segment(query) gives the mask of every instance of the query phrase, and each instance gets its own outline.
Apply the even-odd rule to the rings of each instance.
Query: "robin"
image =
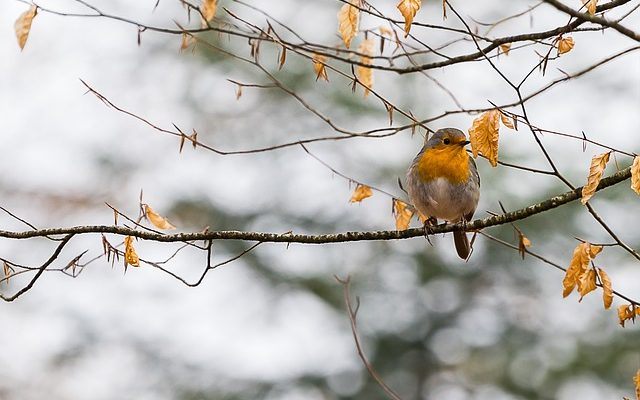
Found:
[[[409,198],[414,207],[425,217],[444,220],[450,223],[467,222],[471,220],[476,209],[480,195],[480,180],[476,165],[473,159],[465,150],[465,146],[470,143],[463,132],[454,128],[444,128],[437,131],[424,145],[413,161],[407,173],[407,187]],[[457,253],[461,258],[466,260],[470,253],[470,246],[466,233],[462,231],[453,231],[454,241]]]

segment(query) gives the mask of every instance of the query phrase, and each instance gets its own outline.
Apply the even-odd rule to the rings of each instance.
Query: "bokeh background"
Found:
[[[59,273],[46,273],[31,291],[13,303],[0,303],[0,399],[384,399],[357,356],[337,277],[352,276],[352,294],[360,298],[358,321],[365,352],[388,384],[405,399],[484,400],[547,399],[617,399],[634,394],[631,378],[640,366],[638,326],[619,327],[615,310],[603,311],[599,290],[579,302],[575,294],[563,300],[561,271],[478,236],[470,262],[457,260],[450,235],[432,237],[433,247],[423,239],[324,245],[263,244],[253,252],[208,274],[201,285],[191,289],[151,266],[125,270],[102,259],[90,264],[75,280]],[[104,202],[135,218],[141,189],[145,200],[183,231],[226,230],[314,233],[394,229],[390,198],[379,193],[359,204],[347,203],[354,187],[297,147],[256,154],[224,156],[186,146],[180,154],[178,141],[108,107],[86,92],[80,78],[118,105],[162,127],[198,131],[198,139],[223,150],[236,150],[336,134],[289,96],[278,91],[245,88],[239,100],[230,79],[248,83],[268,82],[256,69],[200,46],[180,52],[181,37],[145,31],[138,46],[136,27],[108,19],[63,17],[41,12],[36,18],[24,52],[18,49],[12,23],[28,6],[16,0],[0,2],[0,205],[40,228],[113,223],[113,214]],[[640,58],[636,51],[529,101],[527,110],[534,124],[552,130],[581,134],[628,152],[639,152]],[[283,69],[277,72],[277,48],[263,44],[260,59],[283,82],[341,126],[353,130],[388,126],[388,115],[380,101],[351,92],[349,81],[329,71],[330,83],[316,81],[311,63],[290,53]],[[397,184],[424,138],[405,131],[387,138],[319,142],[308,146],[311,152],[347,176],[402,196]],[[596,243],[612,241],[578,201],[517,223],[532,243],[532,250],[566,266],[579,237]],[[553,177],[503,167],[493,168],[479,159],[483,193],[476,217],[499,211],[499,201],[512,211],[567,190]],[[468,109],[514,101],[514,91],[484,62],[428,71]],[[399,75],[375,71],[375,89],[420,119],[458,108],[448,95],[421,74]],[[252,2],[312,41],[337,46],[337,1]],[[614,31],[575,33],[576,49],[550,64],[544,77],[538,72],[523,89],[526,94],[567,73],[577,71],[635,43]],[[591,203],[626,243],[639,249],[638,217],[640,201],[625,182],[596,195]],[[173,20],[188,24],[185,11],[177,1],[122,1],[92,1],[103,11],[157,26],[175,27]],[[545,134],[542,141],[564,175],[577,187],[585,182],[591,156],[604,150],[570,139]],[[596,260],[610,274],[615,289],[635,299],[640,298],[638,262],[619,249],[607,248]],[[500,157],[505,161],[538,168],[548,168],[529,131],[502,129]],[[495,37],[556,27],[568,18],[544,4],[529,15],[501,24],[492,33]],[[526,9],[535,1],[488,1],[454,4],[462,14],[487,23]],[[38,264],[52,252],[51,242],[0,240],[0,255],[16,262]],[[205,268],[203,253],[186,249],[166,267],[193,283]],[[498,58],[495,63],[510,77],[520,77],[539,59],[531,47]],[[75,239],[59,260],[59,267],[87,248],[90,258],[102,253],[99,234]],[[417,21],[460,27],[453,15],[443,22],[440,2],[425,1]],[[246,41],[210,34],[202,37],[245,57],[250,53]],[[136,250],[145,258],[163,259],[177,248],[138,241]],[[247,248],[250,243],[216,242],[213,257],[221,262]],[[221,0],[219,5],[262,26],[265,18],[234,1]],[[430,128],[452,126],[467,130],[475,116],[460,114],[441,119]],[[88,11],[73,0],[43,0],[39,5],[67,12]],[[452,38],[447,32],[413,29],[413,33],[434,45]],[[514,244],[517,238],[509,225],[486,231]],[[21,231],[26,227],[2,213],[0,229]],[[394,1],[373,1],[380,10],[399,18]],[[630,165],[629,157],[617,156],[606,172]],[[16,278],[0,289],[11,294],[26,281]],[[360,28],[376,28],[380,22],[364,16]],[[467,52],[473,44],[459,43],[450,52]],[[626,20],[626,26],[640,26],[637,14]],[[630,6],[609,16],[622,15]]]

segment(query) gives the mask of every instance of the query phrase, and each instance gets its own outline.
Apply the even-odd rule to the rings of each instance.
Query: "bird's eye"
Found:
[[[445,138],[443,141],[444,144],[447,145],[451,143],[450,139],[449,138]]]

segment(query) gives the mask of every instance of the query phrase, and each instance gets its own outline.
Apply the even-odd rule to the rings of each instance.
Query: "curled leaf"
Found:
[[[365,88],[364,93],[365,98],[369,94],[370,90],[373,86],[373,70],[370,68],[358,65],[356,71],[357,71],[358,79],[362,84]],[[362,55],[360,61],[364,64],[370,65],[372,62],[371,56],[373,56],[374,52],[374,47],[375,45],[373,39],[368,39],[363,41],[360,45],[358,50]]]
[[[501,121],[505,127],[509,128],[510,129],[516,129],[512,117],[510,117],[507,115],[501,112],[500,115]]]
[[[519,240],[518,247],[518,251],[522,258],[523,259],[525,258],[526,250],[526,248],[531,246],[531,241],[526,237],[525,237],[523,233],[518,231]]]
[[[592,268],[586,271],[579,277],[577,282],[578,290],[581,296],[579,300],[580,302],[584,296],[589,293],[595,290],[597,286],[596,283],[596,271]]]
[[[502,53],[506,55],[508,55],[511,47],[512,45],[512,43],[505,43],[500,45],[499,46],[499,47]]]
[[[603,246],[601,246],[590,244],[589,247],[589,254],[591,259],[593,259],[603,250]]]
[[[139,258],[134,248],[133,243],[133,236],[128,236],[124,238],[125,250],[125,265],[128,264],[137,267],[139,266]]]
[[[556,45],[558,50],[558,55],[561,55],[567,53],[573,49],[575,43],[574,42],[573,38],[568,36],[569,37],[564,37],[559,39]]]
[[[328,81],[328,76],[326,70],[326,64],[325,66],[326,56],[318,54],[314,54],[312,58],[315,74],[316,72],[316,80],[321,79]]]
[[[395,218],[396,224],[396,230],[401,231],[408,229],[411,219],[414,213],[412,208],[405,203],[397,199],[393,199],[393,214]]]
[[[200,9],[203,18],[202,23],[202,27],[208,27],[208,22],[213,19],[216,13],[217,7],[217,0],[203,0]]]
[[[355,4],[359,4],[359,0],[350,0],[350,2],[343,5],[337,15],[339,24],[338,31],[340,34],[346,47],[349,49],[352,39],[356,36],[358,29],[360,9]]]
[[[608,275],[605,271],[598,267],[598,274],[602,285],[603,291],[603,303],[605,309],[610,309],[613,299],[613,293],[611,281]]]
[[[639,196],[640,194],[640,156],[635,156],[634,159],[631,170],[631,187]]]
[[[365,199],[372,196],[373,194],[372,190],[369,186],[361,184],[358,184],[351,197],[350,202],[360,202]]]
[[[180,49],[181,51],[186,49],[192,45],[195,41],[194,37],[186,33],[182,33],[182,37]]]
[[[144,208],[145,210],[145,215],[148,220],[156,227],[160,229],[167,230],[175,229],[175,226],[170,223],[165,217],[163,217],[152,209],[149,205],[145,204]]]
[[[619,306],[617,310],[618,314],[619,322],[622,327],[624,327],[626,321],[635,318],[636,314],[635,307],[631,304],[626,304],[628,305],[623,305]]]
[[[598,0],[582,0],[582,3],[587,6],[587,10],[590,15],[594,15],[595,14]]]
[[[15,22],[14,26],[15,32],[20,49],[22,50],[24,47],[28,38],[33,20],[37,13],[37,7],[33,4],[29,9],[21,14]]]
[[[608,152],[593,157],[591,161],[590,169],[587,184],[583,187],[582,192],[582,196],[581,201],[583,205],[587,203],[591,197],[595,194],[596,189],[602,177],[603,172],[609,160],[610,152]]]
[[[578,244],[574,250],[572,258],[568,267],[566,270],[565,276],[563,280],[563,297],[567,297],[579,283],[579,280],[587,270],[589,261],[592,259],[590,245],[587,241],[582,243]]]
[[[494,109],[484,113],[474,120],[472,126],[468,131],[471,143],[472,152],[475,159],[480,153],[487,158],[493,167],[497,167],[498,152],[499,126],[501,111]]]
[[[397,6],[398,9],[404,18],[405,22],[405,37],[407,37],[410,31],[413,19],[417,13],[421,6],[421,0],[400,0]]]

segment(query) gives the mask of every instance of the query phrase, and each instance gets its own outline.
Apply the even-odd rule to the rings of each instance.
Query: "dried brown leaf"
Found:
[[[531,246],[531,242],[522,232],[518,231],[519,241],[518,246],[518,250],[523,260],[525,258],[526,250],[526,248]]]
[[[587,10],[590,15],[594,15],[595,14],[598,0],[582,0],[582,3],[587,6]]]
[[[502,53],[506,55],[509,55],[510,49],[512,45],[512,43],[503,43],[505,44],[501,44],[499,47]]]
[[[618,314],[619,322],[622,327],[624,327],[626,321],[635,318],[636,314],[635,307],[631,304],[626,304],[628,305],[623,305],[619,306],[617,310]]]
[[[516,129],[513,121],[512,117],[509,116],[501,112],[500,115],[501,120],[504,126],[510,129]]]
[[[405,37],[407,37],[410,31],[413,19],[421,6],[421,0],[400,0],[397,6],[398,9],[404,18],[405,22]]]
[[[29,9],[21,14],[15,22],[14,25],[15,32],[20,49],[22,50],[24,47],[28,38],[33,20],[37,13],[37,7],[33,4]]]
[[[128,236],[124,238],[125,250],[125,265],[128,264],[137,267],[139,266],[139,258],[134,248],[133,243],[133,236]]]
[[[349,2],[343,5],[337,15],[339,25],[338,30],[347,48],[349,48],[352,40],[356,35],[358,31],[360,9],[356,6],[359,5],[359,0],[350,0]]]
[[[358,65],[356,69],[358,79],[364,87],[364,96],[366,97],[369,93],[373,86],[373,70],[370,68]],[[375,44],[373,39],[366,39],[361,43],[359,47],[358,52],[362,54],[360,61],[364,64],[370,65],[372,61],[371,57],[373,56],[375,48]]]
[[[403,202],[397,199],[393,199],[393,212],[395,219],[396,225],[396,230],[401,231],[408,229],[411,219],[414,213],[413,209]]]
[[[202,26],[207,27],[209,21],[213,19],[216,13],[217,7],[217,0],[203,0],[200,9],[203,18],[202,21]]]
[[[572,258],[568,267],[566,270],[565,276],[563,280],[563,297],[567,297],[571,293],[578,283],[579,278],[586,272],[590,258],[590,244],[586,242],[577,245],[574,250]]]
[[[598,267],[598,274],[602,285],[603,291],[603,299],[604,309],[610,309],[613,299],[613,293],[611,281],[607,273],[602,269]]]
[[[195,41],[195,40],[193,36],[186,33],[182,33],[182,39],[180,49],[181,51],[186,49],[192,45]]]
[[[369,186],[361,184],[358,184],[351,197],[350,202],[360,202],[365,199],[372,196],[373,194],[372,190]]]
[[[639,196],[640,194],[640,156],[635,156],[634,159],[631,170],[631,187]]]
[[[578,280],[577,284],[578,288],[578,292],[579,292],[581,296],[579,300],[580,302],[584,296],[589,293],[595,290],[597,286],[596,283],[596,271],[592,268],[590,268],[581,275]]]
[[[608,152],[592,157],[587,184],[583,187],[582,192],[582,196],[581,201],[583,205],[587,203],[591,197],[595,194],[596,189],[602,177],[605,168],[609,160],[610,152]]]
[[[278,68],[280,71],[283,67],[286,61],[286,57],[287,51],[286,47],[283,44],[282,49],[282,51],[279,57],[279,63]]]
[[[325,64],[326,58],[324,55],[316,54],[314,54],[312,60],[314,65],[314,69],[316,74],[316,81],[321,78],[325,80],[326,81],[328,81],[328,77]]]
[[[569,37],[563,37],[559,39],[556,45],[558,50],[558,55],[561,55],[567,53],[573,49],[575,43],[574,42],[573,38],[568,36]]]
[[[589,254],[591,259],[593,259],[603,250],[603,246],[600,246],[591,244],[589,247]]]
[[[175,229],[175,226],[170,223],[167,219],[156,212],[146,203],[144,207],[146,217],[154,226],[160,229],[167,230]]]
[[[484,113],[474,120],[472,126],[469,130],[471,145],[474,158],[480,153],[487,158],[493,167],[497,167],[498,153],[499,125],[501,112],[495,109]]]

